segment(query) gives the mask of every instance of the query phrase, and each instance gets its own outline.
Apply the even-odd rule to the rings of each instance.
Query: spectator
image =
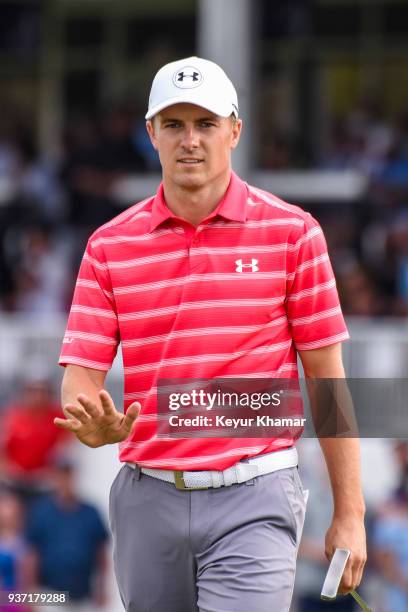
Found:
[[[374,521],[372,539],[372,556],[378,572],[384,582],[384,601],[379,612],[394,612],[398,610],[408,610],[408,442],[404,440],[398,442],[395,446],[395,452],[400,472],[400,483],[394,494],[378,511]]]
[[[99,125],[87,118],[80,119],[79,130],[75,124],[71,126],[68,136],[65,164],[63,164],[61,177],[65,182],[69,195],[70,221],[76,228],[82,229],[87,233],[101,223],[107,220],[117,211],[115,203],[111,200],[110,191],[114,181],[127,174],[144,171],[146,167],[145,162],[136,149],[133,139],[134,118],[130,108],[124,106],[117,106],[109,109],[103,114]]]
[[[390,121],[383,116],[383,107],[372,93],[362,97],[359,103],[341,120],[334,127],[333,136],[334,144],[340,146],[339,153],[348,152],[348,159],[343,157],[344,166],[359,170],[370,177],[381,169],[384,163],[395,137],[395,133]],[[336,145],[332,153],[336,161]],[[340,135],[343,130],[346,136],[346,140]]]
[[[386,313],[385,299],[380,295],[378,284],[374,283],[367,270],[358,262],[352,258],[340,263],[337,268],[339,283],[339,292],[343,308],[347,315],[370,317],[378,316]]]
[[[408,316],[408,208],[396,216],[394,221],[389,230],[387,239],[388,257],[389,264],[394,271],[396,280],[395,285],[396,294],[394,314],[404,316]]]
[[[56,429],[53,423],[54,416],[60,416],[60,407],[52,393],[51,384],[44,373],[37,371],[27,375],[18,398],[4,409],[0,449],[0,478],[26,501],[47,490],[52,472],[52,466],[58,452],[62,452],[62,445],[67,439],[67,435]]]
[[[17,497],[12,493],[4,491],[0,493],[0,591],[6,592],[17,591],[26,591],[25,576],[25,563],[27,552],[27,548],[23,538],[23,512],[21,504]],[[8,603],[4,600],[0,606],[1,612],[23,612],[28,608],[21,604]]]
[[[63,241],[56,242],[52,238],[49,228],[42,226],[28,227],[21,233],[18,258],[13,272],[15,289],[14,304],[14,311],[30,315],[43,316],[47,317],[51,314],[57,314],[65,311],[67,299],[67,287],[69,283],[69,269],[67,262],[69,251]]]
[[[32,589],[42,591],[69,591],[72,609],[87,611],[91,605],[101,607],[106,604],[107,590],[107,530],[96,508],[80,499],[75,491],[74,471],[72,463],[60,463],[56,466],[53,493],[37,501],[30,509],[27,522],[27,540],[31,548],[31,577]],[[47,612],[50,608],[43,608]]]

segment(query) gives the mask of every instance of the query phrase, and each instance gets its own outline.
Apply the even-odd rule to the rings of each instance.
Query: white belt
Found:
[[[215,488],[245,482],[259,476],[267,474],[282,469],[298,466],[298,456],[296,448],[292,448],[261,455],[239,462],[223,471],[181,471],[175,470],[153,469],[141,467],[140,470],[143,474],[174,484],[179,490],[189,490]],[[133,463],[126,463],[135,470],[138,464]]]

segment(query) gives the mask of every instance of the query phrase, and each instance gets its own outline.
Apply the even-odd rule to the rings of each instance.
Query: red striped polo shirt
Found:
[[[201,438],[163,439],[156,436],[157,385],[159,379],[187,378],[210,379],[217,377],[288,378],[297,376],[296,351],[323,347],[348,338],[325,241],[321,228],[309,213],[266,192],[250,186],[232,173],[228,190],[216,209],[196,228],[172,214],[165,204],[162,184],[155,196],[136,204],[97,230],[89,240],[79,272],[60,359],[60,364],[74,364],[100,370],[110,369],[120,341],[122,348],[125,388],[125,409],[136,399],[143,405],[133,435],[120,444],[120,460],[134,462],[146,467],[187,470],[224,469],[244,458],[291,446],[294,440],[278,438]]]

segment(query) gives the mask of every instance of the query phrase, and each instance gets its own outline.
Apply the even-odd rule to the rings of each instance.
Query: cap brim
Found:
[[[179,96],[178,97],[166,100],[161,103],[156,105],[149,110],[145,116],[146,121],[150,119],[164,109],[177,104],[186,103],[203,108],[221,117],[229,117],[233,113],[238,116],[237,110],[233,107],[236,105],[230,104],[218,107],[211,101],[207,102],[202,100],[195,101],[190,98]]]

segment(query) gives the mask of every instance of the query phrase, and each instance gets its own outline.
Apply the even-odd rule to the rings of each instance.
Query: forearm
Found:
[[[91,401],[100,406],[99,391],[103,388],[106,372],[93,370],[79,366],[72,365],[68,365],[65,371],[61,388],[61,400],[62,406],[69,404],[79,405],[77,399],[78,394],[85,394]]]
[[[347,386],[341,354],[341,345],[337,344],[320,349],[299,352],[307,381],[310,403],[316,426],[317,421],[324,422],[325,414],[329,411],[331,416],[328,428],[328,437],[320,437],[319,441],[324,455],[332,487],[335,517],[364,516],[365,508],[361,485],[360,447],[352,400]],[[339,434],[343,433],[349,437],[336,437],[339,428]],[[318,427],[316,432],[319,437]]]
[[[334,509],[332,521],[325,537],[325,554],[328,560],[332,559],[334,553],[337,548],[344,548],[350,550],[350,556],[347,562],[341,581],[338,593],[345,594],[358,587],[361,581],[367,557],[365,528],[364,523],[365,506],[361,486],[360,463],[360,448],[358,438],[323,438],[319,439],[328,470],[332,488]]]
[[[330,479],[333,494],[334,512],[334,517],[345,517],[349,518],[354,517],[363,517],[365,513],[365,506],[361,484],[360,451],[360,446],[359,439],[355,438],[320,438],[319,440],[325,459]]]

